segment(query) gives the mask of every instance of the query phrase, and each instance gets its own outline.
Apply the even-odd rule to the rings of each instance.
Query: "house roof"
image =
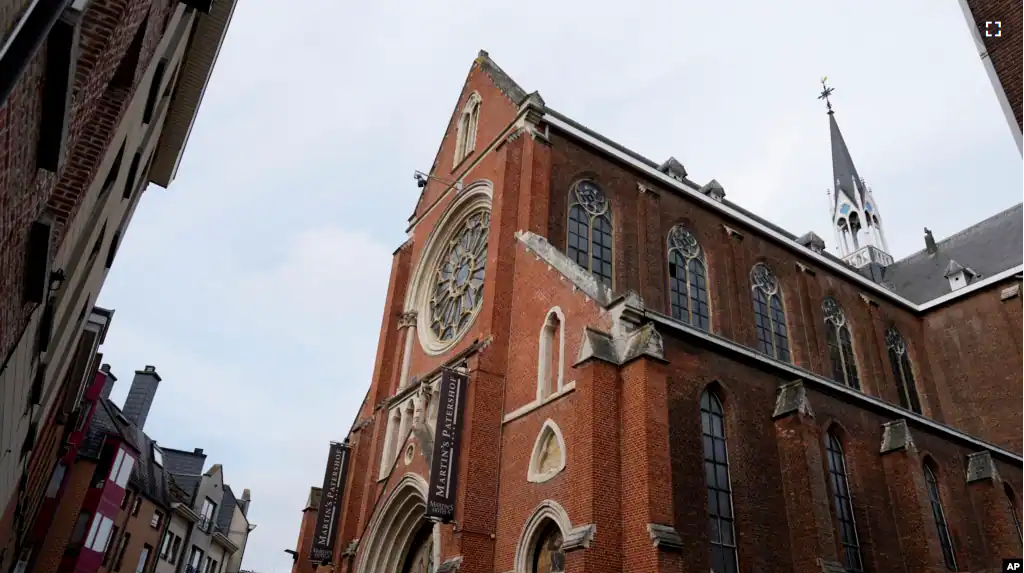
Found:
[[[104,439],[108,436],[114,436],[122,440],[136,450],[137,458],[132,470],[130,482],[136,489],[152,501],[164,507],[169,506],[168,486],[164,468],[155,463],[152,452],[155,442],[143,431],[130,422],[116,405],[107,398],[100,398],[79,452],[80,456],[91,459],[98,460],[101,456]]]
[[[223,490],[223,494],[221,504],[218,510],[216,521],[216,525],[219,530],[226,535],[230,532],[232,522],[235,508],[238,507],[237,500],[229,486],[225,484]]]
[[[882,276],[883,284],[915,303],[927,302],[951,292],[951,288],[945,276],[947,270],[953,262],[974,272],[976,279],[988,277],[1024,263],[1024,204],[1018,204],[936,243],[937,250],[933,255],[924,249],[894,263],[883,270]]]

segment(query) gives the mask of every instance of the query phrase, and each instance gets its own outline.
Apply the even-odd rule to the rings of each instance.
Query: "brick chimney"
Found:
[[[136,371],[130,390],[124,404],[123,412],[126,418],[134,423],[139,428],[143,430],[161,378],[157,373],[154,366],[148,365],[142,370]]]
[[[100,368],[100,372],[104,374],[106,379],[100,393],[100,398],[105,399],[109,399],[113,387],[117,379],[111,372],[111,366],[108,364],[103,364]]]

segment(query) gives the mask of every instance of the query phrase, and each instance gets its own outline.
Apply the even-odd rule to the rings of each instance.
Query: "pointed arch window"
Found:
[[[701,416],[704,462],[707,490],[711,568],[716,573],[737,573],[738,567],[734,520],[725,429],[724,409],[719,399],[713,392],[706,390],[701,397]]]
[[[1011,513],[1011,518],[1018,537],[1024,540],[1024,534],[1022,534],[1021,524],[1018,506],[1016,501],[1016,497],[1010,485],[1004,482],[1004,492],[1009,502]]]
[[[852,498],[850,493],[844,453],[840,441],[833,431],[829,431],[826,436],[827,465],[830,489],[831,489],[841,542],[843,564],[848,571],[855,573],[860,573],[863,569],[859,538],[853,513]]]
[[[926,461],[923,468],[927,491],[930,504],[937,529],[945,565],[950,571],[957,571],[955,556],[947,523],[942,506],[938,482],[930,463]]]
[[[758,349],[764,353],[786,362],[790,361],[790,354],[785,313],[777,278],[772,271],[766,264],[759,262],[752,267],[751,277],[755,317],[755,324],[758,342]]]
[[[474,92],[467,101],[459,120],[456,137],[456,150],[454,156],[453,170],[466,157],[475,150],[481,102],[480,96]]]
[[[612,241],[613,233],[611,206],[604,193],[592,180],[581,180],[574,185],[570,193],[567,240],[568,244],[567,253],[572,260],[595,275],[603,283],[608,287],[612,287],[613,257]]]
[[[837,300],[833,297],[826,296],[822,305],[826,326],[826,334],[832,366],[832,375],[835,380],[855,389],[860,389],[858,372],[853,348],[852,337],[845,315]]]
[[[895,326],[891,326],[886,331],[885,338],[890,364],[897,386],[899,400],[901,406],[919,414],[922,413],[920,402],[917,392],[912,366],[909,359],[905,341],[901,334]]]
[[[668,258],[671,313],[673,317],[707,332],[710,324],[707,286],[707,276],[703,250],[694,235],[681,225],[676,225],[670,231],[668,237],[669,254]]]

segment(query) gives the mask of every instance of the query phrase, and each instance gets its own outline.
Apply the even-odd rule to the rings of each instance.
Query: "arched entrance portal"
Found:
[[[402,573],[434,573],[433,548],[433,524],[424,520],[406,553],[406,557],[403,564]]]
[[[359,573],[434,573],[435,567],[433,535],[434,525],[424,519],[426,483],[422,477],[411,473],[405,475],[390,495],[372,525],[360,560]]]

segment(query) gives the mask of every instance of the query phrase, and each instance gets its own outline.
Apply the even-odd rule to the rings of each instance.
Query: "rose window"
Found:
[[[490,212],[483,211],[470,216],[463,224],[461,228],[449,241],[439,261],[435,277],[434,288],[429,301],[429,317],[431,331],[440,343],[451,341],[461,335],[470,324],[481,304],[487,253],[487,244],[490,221]]]

